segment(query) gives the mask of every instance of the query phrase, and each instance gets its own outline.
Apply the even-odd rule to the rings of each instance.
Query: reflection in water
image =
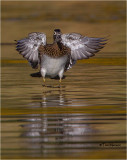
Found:
[[[37,153],[37,156],[40,149],[40,155],[45,154],[46,157],[51,157],[49,156],[50,152],[55,154],[51,156],[58,155],[58,149],[61,154],[66,152],[66,154],[70,152],[75,154],[77,151],[74,149],[82,149],[85,151],[86,148],[91,148],[95,147],[95,144],[92,144],[88,142],[88,136],[91,136],[95,134],[93,133],[98,131],[88,123],[87,124],[88,119],[85,116],[85,114],[73,114],[67,113],[63,114],[34,114],[30,115],[31,119],[26,116],[26,120],[27,124],[20,125],[23,129],[23,134],[22,132],[21,137],[25,138],[24,144],[24,148],[31,149],[36,149],[37,152],[34,151],[34,157]],[[64,94],[64,93],[65,92],[60,89],[58,94],[55,95],[51,94],[52,91],[48,92],[43,92],[42,97],[33,97],[34,102],[36,100],[40,102],[33,103],[33,106],[39,107],[43,109],[44,108],[52,106],[57,106],[62,107],[66,105],[73,105],[73,103],[71,99],[67,99]],[[70,156],[74,157],[70,153],[69,157]],[[46,95],[50,93],[50,94],[51,95]],[[98,144],[96,146],[100,147],[98,145]]]

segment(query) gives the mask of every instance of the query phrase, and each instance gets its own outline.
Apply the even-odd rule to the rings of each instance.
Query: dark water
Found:
[[[125,130],[126,132],[125,123],[126,114],[125,105],[125,65],[108,65],[77,63],[72,69],[65,73],[66,77],[63,81],[61,88],[57,87],[59,83],[58,80],[53,80],[47,79],[47,87],[42,87],[42,78],[32,77],[29,75],[34,72],[27,63],[19,63],[21,60],[14,61],[8,58],[3,58],[4,60],[2,64],[2,119],[2,158],[11,159],[26,158],[30,159],[43,158],[84,158],[91,159],[95,158],[98,159],[125,158]],[[3,45],[2,51],[9,49],[13,50],[13,46],[9,46]]]

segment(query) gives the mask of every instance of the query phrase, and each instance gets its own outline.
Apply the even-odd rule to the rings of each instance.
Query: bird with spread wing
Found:
[[[57,76],[59,77],[60,83],[63,76],[64,72],[71,68],[75,64],[77,60],[86,59],[93,56],[103,48],[106,43],[107,39],[105,38],[96,38],[84,36],[80,35],[82,34],[74,33],[62,34],[60,30],[61,29],[55,29],[54,32],[53,36],[54,42],[51,44],[47,44],[46,39],[46,35],[45,33],[35,32],[28,34],[28,37],[16,41],[16,50],[26,59],[27,59],[30,64],[32,68],[37,69],[40,65],[40,72],[44,82],[45,82],[45,77],[55,78]]]

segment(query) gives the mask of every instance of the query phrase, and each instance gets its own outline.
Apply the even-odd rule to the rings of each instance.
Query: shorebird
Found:
[[[16,41],[16,50],[26,59],[27,59],[30,64],[32,68],[36,69],[40,66],[40,72],[43,78],[44,83],[45,81],[45,77],[56,78],[54,77],[59,76],[60,83],[64,73],[64,72],[71,68],[75,64],[77,60],[86,59],[93,56],[103,48],[106,43],[104,43],[108,40],[105,38],[97,38],[84,36],[80,34],[76,33],[72,33],[62,34],[60,29],[55,29],[54,32],[53,36],[53,40],[54,40],[52,44],[47,44],[46,39],[46,34],[41,32],[35,32],[28,34],[28,37]]]

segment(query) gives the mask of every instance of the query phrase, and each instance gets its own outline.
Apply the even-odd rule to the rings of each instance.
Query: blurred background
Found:
[[[1,45],[2,87],[2,110],[1,114],[2,126],[1,138],[2,144],[2,158],[7,159],[25,159],[54,158],[59,159],[63,158],[105,159],[125,159],[126,155],[126,93],[126,1],[67,1],[55,2],[37,1],[1,1]],[[42,87],[42,78],[35,77],[31,77],[30,74],[39,71],[31,68],[25,59],[19,55],[15,48],[14,40],[18,40],[27,37],[28,33],[33,32],[43,32],[47,34],[47,43],[52,43],[53,39],[53,29],[60,28],[63,33],[75,32],[90,37],[108,37],[108,42],[104,48],[92,58],[85,60],[78,61],[76,65],[72,69],[65,73],[66,77],[63,81],[61,89],[57,88],[58,84],[58,80],[53,80],[47,79],[46,82],[49,87],[45,88]]]
[[[110,40],[108,46],[104,51],[113,52],[125,52],[125,45],[126,35],[125,37],[126,29],[126,1],[99,1],[87,2],[89,1],[79,2],[75,1],[69,2],[43,2],[39,1],[35,2],[35,1],[28,2],[22,1],[24,2],[18,1],[13,2],[6,1],[8,2],[2,2],[1,6],[2,18],[1,16],[2,28],[2,43],[13,43],[13,40],[21,38],[25,36],[30,32],[44,32],[47,36],[48,42],[52,43],[52,36],[54,28],[60,28],[63,33],[76,32],[88,36],[97,37],[101,37],[110,36]]]

